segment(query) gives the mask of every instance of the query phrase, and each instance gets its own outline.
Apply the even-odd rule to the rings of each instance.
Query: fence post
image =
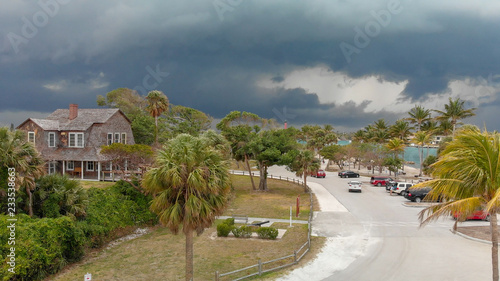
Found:
[[[215,281],[219,281],[219,274],[217,270],[215,273]]]
[[[294,250],[294,262],[296,265],[297,261],[297,252],[298,251]]]
[[[258,265],[259,277],[262,273],[262,263],[260,258],[258,261]]]

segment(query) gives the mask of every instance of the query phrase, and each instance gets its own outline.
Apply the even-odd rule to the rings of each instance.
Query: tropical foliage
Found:
[[[221,215],[226,206],[230,189],[230,182],[227,162],[220,151],[212,147],[213,143],[203,136],[195,137],[185,134],[181,134],[166,143],[162,150],[158,153],[155,166],[143,178],[142,185],[154,197],[151,204],[151,210],[159,215],[159,221],[170,229],[175,234],[182,230],[186,238],[186,280],[193,280],[193,232],[201,233],[206,228],[212,225],[216,216]]]
[[[499,280],[498,257],[498,239],[497,214],[500,208],[500,137],[499,133],[481,132],[477,127],[467,126],[456,132],[454,139],[445,147],[436,163],[432,164],[432,175],[435,179],[416,186],[429,186],[433,190],[428,194],[429,199],[436,200],[440,199],[444,202],[427,208],[420,213],[420,222],[424,225],[441,217],[453,214],[458,214],[458,220],[463,220],[477,210],[481,209],[491,214],[490,223],[491,227],[493,280]]]

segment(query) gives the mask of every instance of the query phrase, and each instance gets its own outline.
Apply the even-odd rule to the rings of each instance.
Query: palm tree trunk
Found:
[[[254,181],[252,174],[251,168],[249,163],[247,154],[245,154],[245,162],[247,166],[248,171],[250,176],[251,181],[253,190],[257,190],[256,189]]]
[[[28,200],[29,200],[28,204],[28,208],[29,216],[32,217],[33,217],[33,205],[32,201],[33,203],[32,195],[31,191],[29,187],[26,187],[26,191],[28,195]]]
[[[423,162],[422,164],[423,160],[422,158],[423,150],[423,144],[422,142],[422,147],[419,147],[419,151],[420,169],[419,176],[422,176],[422,166]]]
[[[155,116],[155,145],[159,144],[158,143],[158,116]]]
[[[498,256],[498,229],[496,211],[491,213],[490,220],[491,233],[492,243],[492,269],[493,273],[492,278],[493,281],[499,281],[499,277]]]
[[[188,281],[192,281],[193,279],[194,272],[193,267],[194,269],[193,262],[193,256],[194,258],[193,251],[193,232],[194,231],[190,230],[186,232],[185,233],[186,241],[185,248],[186,252],[185,253],[186,262],[185,275],[185,280]]]

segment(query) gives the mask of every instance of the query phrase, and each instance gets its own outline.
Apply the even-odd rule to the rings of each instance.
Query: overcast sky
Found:
[[[195,108],[220,119],[232,110],[249,111],[281,122],[285,120],[294,125],[308,124],[330,124],[340,131],[354,131],[382,118],[391,123],[402,117],[416,104],[432,109],[443,109],[449,97],[459,97],[467,101],[467,107],[477,107],[477,116],[464,121],[494,130],[500,130],[498,114],[500,107],[500,1],[440,0],[399,0],[311,0],[305,1],[283,0],[202,0],[98,1],[64,0],[15,1],[0,0],[0,87],[2,99],[0,103],[0,125],[18,124],[30,117],[44,117],[58,108],[67,108],[70,103],[77,103],[82,108],[96,108],[96,97],[119,87],[135,89],[145,96],[149,90],[159,89],[167,95],[171,103]]]

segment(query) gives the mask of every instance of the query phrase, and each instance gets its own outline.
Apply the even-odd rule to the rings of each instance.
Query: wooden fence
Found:
[[[297,264],[305,255],[310,250],[311,242],[311,225],[313,213],[313,200],[311,190],[307,187],[310,198],[310,210],[308,220],[308,230],[307,241],[296,250],[291,251],[290,255],[285,256],[273,260],[265,261],[258,260],[257,264],[252,265],[247,267],[224,273],[215,272],[215,281],[221,281],[221,278],[243,272],[247,272],[247,275],[241,276],[235,279],[228,279],[233,281],[242,280],[255,276],[259,276],[265,273],[277,270]],[[279,176],[268,175],[267,177],[273,179],[277,179],[295,183],[301,185],[305,184],[302,180]],[[245,175],[249,175],[249,173],[244,171],[230,171],[234,174]],[[224,280],[228,280],[225,277]]]

